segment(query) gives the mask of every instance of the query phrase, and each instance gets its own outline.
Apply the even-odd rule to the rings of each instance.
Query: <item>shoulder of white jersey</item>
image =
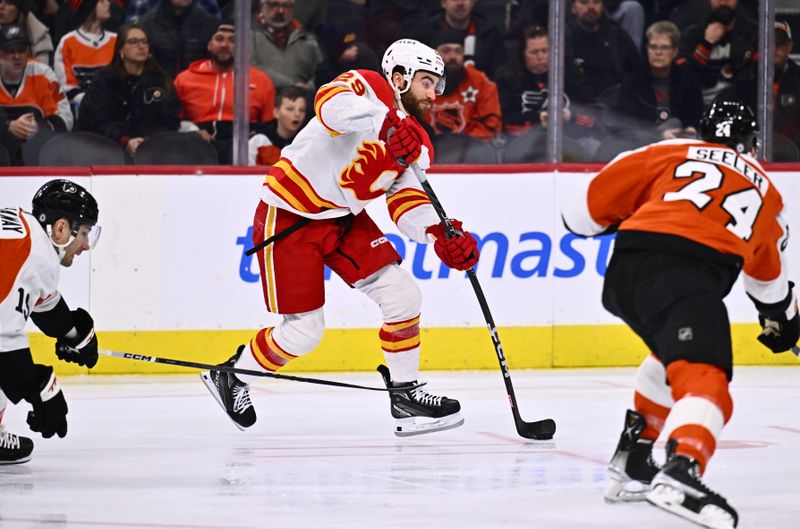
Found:
[[[391,108],[394,104],[394,93],[387,79],[380,73],[370,70],[353,70],[356,74],[362,77],[377,98],[387,106]]]
[[[27,62],[26,67],[26,75],[32,75],[41,76],[53,81],[57,82],[57,78],[55,73],[53,69],[48,65],[44,63],[32,59]]]

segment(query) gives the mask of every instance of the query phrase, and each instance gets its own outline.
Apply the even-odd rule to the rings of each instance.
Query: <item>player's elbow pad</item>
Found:
[[[65,336],[74,326],[73,316],[64,299],[62,297],[57,304],[51,310],[44,312],[32,312],[31,317],[35,325],[45,334],[50,337],[61,338]]]

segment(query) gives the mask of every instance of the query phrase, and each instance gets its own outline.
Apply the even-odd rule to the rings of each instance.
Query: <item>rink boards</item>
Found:
[[[96,249],[62,272],[62,290],[71,307],[86,306],[95,318],[102,348],[215,363],[225,359],[261,327],[276,323],[276,318],[265,311],[256,262],[244,256],[264,175],[252,169],[204,168],[204,174],[192,168],[127,168],[66,169],[59,172],[5,169],[0,177],[1,205],[29,205],[33,193],[47,179],[66,176],[89,188],[99,201],[102,237]],[[582,239],[567,233],[560,220],[560,205],[584,186],[599,166],[532,166],[443,168],[429,178],[449,216],[460,219],[481,241],[481,261],[476,270],[492,311],[511,368],[586,367],[635,365],[647,353],[641,342],[600,306],[603,274],[613,246],[613,236]],[[422,365],[424,369],[488,369],[498,364],[477,300],[465,275],[444,269],[432,249],[404,238],[388,217],[384,200],[373,201],[368,210],[404,258],[403,266],[415,277],[423,293]],[[293,371],[371,370],[382,360],[377,334],[381,316],[375,305],[334,276],[326,278],[326,333],[319,350],[290,364]],[[773,355],[754,340],[759,330],[753,306],[738,284],[726,301],[732,321],[737,364],[796,364],[793,355]],[[800,233],[800,220],[794,205],[800,203],[800,167],[774,164],[769,174],[783,195],[791,233]],[[93,373],[174,372],[177,368],[103,358]],[[31,332],[34,357],[49,364],[54,363],[48,338]],[[800,251],[794,239],[789,244],[790,278],[800,281]],[[84,369],[57,362],[59,373],[80,373]]]

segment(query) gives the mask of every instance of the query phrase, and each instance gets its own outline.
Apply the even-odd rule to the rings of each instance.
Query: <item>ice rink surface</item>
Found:
[[[533,442],[517,437],[498,371],[424,373],[430,391],[460,399],[466,421],[462,428],[413,438],[395,438],[386,394],[266,380],[251,390],[259,418],[252,430],[240,433],[230,422],[196,376],[78,377],[61,379],[69,405],[69,432],[65,440],[33,437],[23,421],[27,406],[10,406],[5,421],[10,430],[31,435],[36,443],[32,460],[24,465],[0,466],[0,526],[4,529],[52,528],[165,529],[331,529],[335,528],[460,529],[608,529],[613,528],[686,529],[696,526],[644,504],[607,506],[601,497],[606,483],[605,467],[615,447],[630,397],[634,369],[518,371],[512,373],[523,418],[531,420],[552,416],[559,426],[553,441]],[[736,408],[707,473],[705,482],[727,497],[740,514],[740,529],[800,529],[800,368],[737,367],[732,389]],[[326,378],[373,385],[381,384],[378,373],[324,374]]]

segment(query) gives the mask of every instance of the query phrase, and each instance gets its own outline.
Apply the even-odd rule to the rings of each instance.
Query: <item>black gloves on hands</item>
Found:
[[[787,351],[797,344],[800,334],[800,315],[794,289],[794,283],[790,281],[788,295],[784,300],[771,306],[756,303],[759,310],[759,322],[763,330],[757,339],[774,353],[779,353]]]
[[[800,337],[800,313],[795,312],[794,317],[788,320],[778,321],[759,315],[759,322],[763,329],[762,333],[756,338],[774,353],[779,353],[787,351],[797,344]]]
[[[38,389],[25,397],[32,404],[33,410],[28,413],[27,422],[32,431],[41,433],[44,438],[49,438],[56,434],[63,439],[67,433],[67,422],[66,418],[68,407],[52,367],[38,364],[34,365],[36,378],[39,383]]]
[[[64,361],[77,363],[79,365],[91,368],[97,363],[98,357],[98,341],[94,333],[93,320],[87,311],[81,308],[72,311],[74,327],[77,332],[77,337],[73,338],[59,338],[56,343],[56,354],[58,358]]]

